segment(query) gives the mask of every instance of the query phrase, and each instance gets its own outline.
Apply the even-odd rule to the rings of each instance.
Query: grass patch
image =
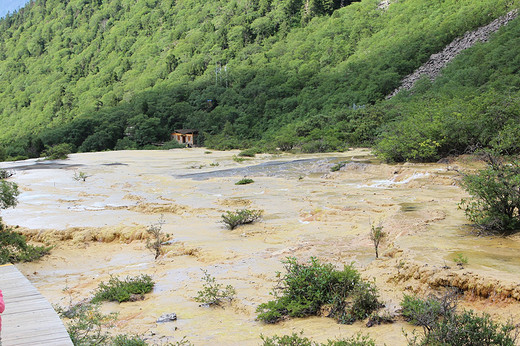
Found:
[[[235,183],[235,185],[244,185],[254,183],[254,180],[249,178],[244,178],[240,180]]]
[[[102,301],[117,301],[119,303],[132,300],[140,300],[141,296],[152,291],[154,283],[150,275],[144,275],[133,277],[127,277],[126,279],[122,280],[116,277],[111,276],[108,283],[101,282],[93,297],[92,302],[95,303]]]
[[[241,225],[246,224],[252,223],[256,221],[261,218],[262,214],[262,210],[257,210],[241,209],[243,210],[238,210],[234,212],[228,211],[224,214],[222,214],[222,221],[228,229],[232,230]]]

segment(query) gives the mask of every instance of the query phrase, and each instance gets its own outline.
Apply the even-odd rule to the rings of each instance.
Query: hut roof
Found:
[[[198,134],[198,130],[192,129],[178,129],[174,131],[174,133],[185,134]]]

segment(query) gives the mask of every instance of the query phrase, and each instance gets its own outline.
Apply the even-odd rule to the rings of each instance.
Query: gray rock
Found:
[[[401,86],[396,89],[386,97],[388,99],[394,96],[401,90],[411,90],[415,84],[421,77],[426,76],[432,81],[439,75],[442,69],[462,51],[473,46],[478,42],[487,42],[491,34],[495,32],[503,26],[507,24],[518,16],[518,10],[514,10],[488,24],[472,32],[468,32],[462,37],[457,38],[453,41],[440,52],[435,54],[432,54],[427,62],[413,73],[404,78],[401,82]]]
[[[169,314],[165,314],[159,317],[156,322],[158,323],[162,323],[169,322],[177,320],[177,316],[176,313],[171,313]]]

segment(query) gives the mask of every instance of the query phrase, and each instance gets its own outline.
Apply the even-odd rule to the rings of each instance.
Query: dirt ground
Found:
[[[50,255],[35,263],[25,263],[16,265],[51,303],[63,305],[89,297],[101,281],[107,281],[111,275],[122,277],[149,274],[157,284],[144,301],[103,304],[103,311],[120,313],[113,333],[141,334],[151,343],[160,344],[179,341],[184,337],[196,345],[259,345],[261,335],[300,333],[317,341],[351,336],[359,332],[370,335],[378,345],[406,345],[403,329],[410,332],[413,328],[399,319],[394,323],[367,328],[363,322],[343,326],[326,317],[287,320],[275,325],[267,325],[255,320],[257,305],[273,298],[269,294],[276,283],[276,272],[284,269],[281,261],[291,256],[305,262],[312,256],[339,266],[354,263],[364,278],[375,281],[387,311],[395,314],[404,293],[426,294],[450,286],[465,291],[459,306],[489,313],[501,322],[511,318],[520,321],[519,237],[502,238],[478,236],[472,232],[458,204],[465,194],[458,184],[461,171],[477,168],[479,163],[463,158],[451,163],[386,165],[377,162],[365,148],[339,153],[304,155],[260,155],[240,163],[233,159],[238,151],[219,152],[198,148],[164,151],[127,151],[75,154],[66,160],[46,163],[27,161],[2,164],[2,168],[15,169],[14,180],[22,190],[17,208],[2,211],[5,224],[16,226],[34,242],[54,245]],[[194,298],[202,287],[203,269],[224,285],[231,284],[237,290],[236,300],[222,308],[200,307]],[[220,222],[222,213],[243,208],[264,210],[262,221],[229,230]],[[162,229],[170,241],[158,259],[146,248],[147,228],[163,218]],[[381,225],[388,235],[380,249],[382,256],[376,260],[368,232],[372,224]],[[177,313],[177,322],[155,323],[159,315]],[[462,269],[452,260],[459,252],[468,258],[468,264]],[[243,177],[253,178],[254,184],[234,185]],[[347,164],[335,173],[331,167],[344,160]],[[88,176],[85,182],[72,179],[81,172]]]

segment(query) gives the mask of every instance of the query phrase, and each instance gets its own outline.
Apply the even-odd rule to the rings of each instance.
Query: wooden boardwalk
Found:
[[[2,346],[37,345],[68,346],[73,345],[64,326],[59,317],[50,304],[35,288],[24,275],[22,275],[14,265],[5,265],[0,267],[0,289],[2,290],[6,307],[2,317]]]

